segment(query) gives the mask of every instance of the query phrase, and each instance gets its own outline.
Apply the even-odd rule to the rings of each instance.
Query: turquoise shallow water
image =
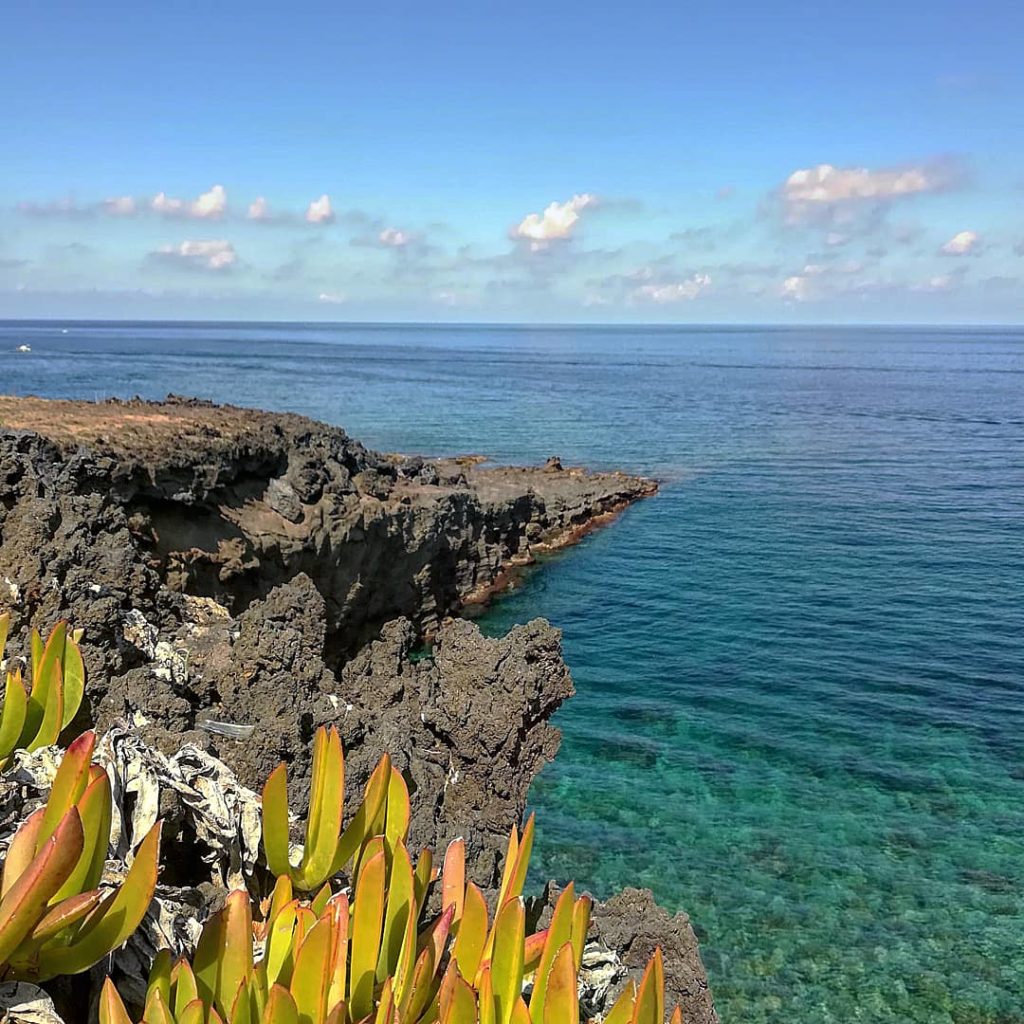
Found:
[[[483,451],[507,462],[559,454],[565,461],[646,471],[663,479],[662,493],[551,562],[481,620],[491,633],[538,614],[560,625],[579,693],[557,716],[566,738],[559,759],[543,773],[532,794],[540,822],[535,877],[572,875],[601,894],[627,883],[649,885],[666,904],[687,908],[698,929],[723,1019],[729,1022],[1022,1022],[1024,1013],[1024,332],[855,329],[755,330],[403,328],[0,325],[5,391],[86,397],[181,392],[319,415],[380,448],[426,452]]]

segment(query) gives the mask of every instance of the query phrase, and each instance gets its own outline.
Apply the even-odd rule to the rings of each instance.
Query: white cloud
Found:
[[[175,246],[164,246],[150,255],[154,258],[166,262],[202,270],[219,271],[228,270],[237,263],[237,254],[232,244],[225,240],[186,240]]]
[[[102,206],[103,211],[112,216],[133,216],[137,211],[137,205],[135,199],[130,196],[111,197],[103,201]]]
[[[972,252],[980,241],[980,236],[975,231],[965,230],[956,234],[941,246],[941,252],[946,255],[957,256],[966,255]]]
[[[314,200],[310,203],[305,215],[305,218],[308,222],[316,224],[331,223],[334,219],[334,214],[332,208],[331,201],[328,195],[324,194],[318,199]]]
[[[251,220],[265,220],[270,219],[270,214],[269,205],[265,197],[257,197],[249,206],[247,213],[247,218]]]
[[[411,234],[392,227],[388,227],[381,231],[378,237],[381,244],[387,247],[399,248],[408,245],[412,240]]]
[[[340,292],[321,292],[318,297],[319,302],[327,304],[343,304],[346,300],[346,296]]]
[[[666,304],[684,301],[691,301],[695,299],[710,286],[711,280],[710,276],[706,274],[695,274],[689,278],[679,281],[642,285],[632,293],[634,298],[653,302],[659,304]]]
[[[781,186],[780,193],[788,222],[795,223],[811,220],[831,219],[839,223],[848,223],[851,209],[860,207],[875,208],[898,199],[942,190],[954,184],[960,175],[959,169],[948,161],[891,168],[839,167],[825,163],[794,171]]]
[[[596,205],[598,197],[589,193],[575,195],[565,203],[551,202],[542,214],[530,213],[512,231],[513,237],[531,242],[534,249],[539,248],[551,241],[569,238],[584,209]]]
[[[165,216],[187,217],[197,219],[219,219],[225,212],[227,205],[227,194],[223,186],[215,185],[208,191],[201,194],[194,200],[184,200],[168,196],[165,192],[158,193],[151,202],[151,209]]]

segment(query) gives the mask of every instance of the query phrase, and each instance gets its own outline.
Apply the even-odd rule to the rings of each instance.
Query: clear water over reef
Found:
[[[372,447],[422,453],[483,452],[505,462],[546,459],[647,472],[663,480],[662,494],[552,561],[482,619],[489,632],[540,614],[562,627],[579,693],[557,717],[565,736],[562,753],[534,787],[540,826],[535,878],[572,875],[601,894],[624,884],[648,885],[665,904],[687,908],[697,927],[723,1019],[734,1024],[850,1022],[1024,1022],[1024,332],[992,329],[556,329],[0,323],[4,392],[87,398],[182,393],[311,415],[342,425]]]

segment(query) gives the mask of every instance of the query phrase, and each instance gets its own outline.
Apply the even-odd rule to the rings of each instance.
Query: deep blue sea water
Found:
[[[540,820],[535,878],[573,876],[599,894],[635,882],[692,915],[726,1024],[892,1022],[1011,1024],[1024,1021],[1024,330],[545,328],[0,324],[0,351],[6,392],[89,398],[175,392],[309,414],[340,425],[373,447],[421,453],[485,452],[502,461],[537,461],[556,453],[566,462],[647,472],[663,480],[662,493],[551,562],[483,618],[489,632],[541,614],[565,630],[565,652],[580,692],[557,716],[566,737],[558,761],[544,771],[532,794]]]

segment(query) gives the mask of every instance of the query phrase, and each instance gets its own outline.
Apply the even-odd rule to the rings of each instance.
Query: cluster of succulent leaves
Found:
[[[334,728],[319,730],[315,736],[310,797],[302,851],[292,857],[286,769],[280,764],[263,790],[263,841],[273,891],[263,902],[238,889],[206,923],[191,961],[160,952],[152,967],[142,1022],[152,1024],[579,1024],[578,977],[590,916],[590,897],[577,897],[571,884],[560,894],[547,928],[527,936],[523,893],[535,823],[512,829],[493,920],[482,890],[466,878],[464,841],[450,843],[439,871],[426,848],[414,860],[407,846],[411,804],[406,783],[385,754],[372,774],[347,825],[344,821],[344,759],[340,737]],[[92,762],[96,736],[87,732],[69,745],[54,779],[48,801],[23,823],[10,844],[0,880],[0,978],[39,981],[86,970],[126,941],[142,921],[155,890],[159,864],[159,822],[143,840],[120,887],[102,885],[112,818],[111,791],[107,773]],[[61,623],[44,643],[32,634],[32,686],[28,693],[19,673],[8,674],[0,737],[18,737],[0,756],[54,742],[80,706],[85,678],[77,640]],[[639,987],[630,982],[604,1020],[609,1024],[663,1024],[664,982],[660,950],[655,952]],[[99,1007],[100,1024],[133,1024],[115,987],[108,977]],[[10,619],[0,616],[0,654]],[[678,1007],[671,1022],[682,1024]]]
[[[83,660],[78,644],[82,631],[69,634],[66,623],[61,622],[54,628],[45,644],[37,630],[31,630],[31,686],[27,691],[20,668],[6,673],[5,695],[0,721],[0,764],[4,764],[17,749],[31,751],[56,743],[62,731],[74,718],[80,707],[84,691],[85,674]],[[10,622],[10,613],[0,614],[0,659],[3,658]]]

